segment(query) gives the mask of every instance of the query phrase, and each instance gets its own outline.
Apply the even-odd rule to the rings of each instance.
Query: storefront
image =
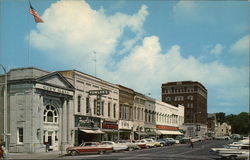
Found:
[[[170,137],[174,138],[178,136],[182,135],[184,134],[180,132],[178,127],[166,126],[160,125],[156,125],[157,131],[157,132],[161,134],[160,135],[159,137],[161,138]]]
[[[133,141],[134,137],[133,128],[133,123],[132,121],[120,120],[119,119],[119,123],[118,138],[120,140],[128,140],[132,139]]]
[[[102,123],[102,131],[105,133],[103,137],[103,140],[108,141],[114,141],[114,142],[118,141],[118,125],[117,120],[104,120]]]
[[[101,118],[95,117],[85,116],[79,115],[75,115],[75,145],[79,145],[84,142],[97,142],[102,140],[103,138],[104,132],[100,130],[101,122]]]

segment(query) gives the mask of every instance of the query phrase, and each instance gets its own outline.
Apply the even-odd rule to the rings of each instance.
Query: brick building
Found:
[[[196,81],[181,81],[179,82],[170,82],[162,84],[162,101],[175,106],[178,106],[178,104],[185,106],[185,113],[185,118],[184,122],[187,123],[195,123],[207,125],[207,91],[205,87],[200,83]]]

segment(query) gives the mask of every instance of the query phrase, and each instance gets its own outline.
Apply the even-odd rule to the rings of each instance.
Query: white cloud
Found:
[[[208,88],[213,87],[233,88],[237,84],[243,84],[239,87],[246,87],[248,80],[248,76],[241,76],[249,74],[248,69],[244,68],[229,67],[217,62],[208,63],[204,64],[199,60],[191,56],[186,58],[182,56],[180,45],[172,45],[167,52],[163,52],[161,46],[159,38],[156,36],[143,37],[143,24],[148,14],[147,7],[143,5],[136,14],[130,15],[121,13],[117,13],[111,16],[107,16],[103,10],[93,10],[85,1],[58,1],[48,8],[42,16],[45,22],[37,25],[37,29],[30,32],[31,44],[52,59],[60,61],[60,64],[64,63],[68,66],[73,67],[84,72],[88,72],[93,71],[93,51],[97,52],[97,76],[114,83],[118,83],[134,89],[142,93],[151,92],[153,97],[159,98],[161,84],[170,81],[192,80],[199,81]],[[125,28],[128,29],[136,35],[132,39],[120,42],[120,40],[124,33]],[[119,61],[114,58],[120,50],[116,50],[118,46],[124,44],[124,49],[129,54],[120,55]],[[219,53],[223,48],[218,43],[217,51],[215,46],[214,52]],[[191,8],[186,11],[192,11],[192,6]],[[160,90],[156,91],[157,87]]]
[[[222,53],[222,51],[225,47],[220,44],[216,44],[212,50],[210,52],[211,54],[218,55]]]
[[[201,20],[201,18],[199,14],[200,12],[200,6],[198,2],[192,1],[180,0],[173,8],[173,15],[175,19],[175,20],[179,21],[186,22]]]
[[[84,64],[84,67],[88,69],[92,67],[89,62],[93,60],[93,50],[98,54],[99,64],[103,66],[105,62],[109,59],[111,55],[115,50],[118,44],[120,39],[123,34],[125,28],[128,28],[137,37],[143,33],[142,28],[145,18],[148,14],[147,8],[144,4],[134,15],[128,15],[121,13],[114,14],[113,16],[106,16],[102,8],[98,11],[93,9],[84,1],[58,1],[49,7],[42,16],[44,23],[37,24],[37,29],[31,31],[30,37],[32,45],[37,48],[49,53],[51,57],[59,59],[65,59],[69,61],[74,61],[74,63]],[[89,66],[85,65],[89,64]]]
[[[249,50],[250,40],[249,35],[247,35],[243,37],[232,45],[230,48],[230,51],[234,53],[245,54],[249,54]]]

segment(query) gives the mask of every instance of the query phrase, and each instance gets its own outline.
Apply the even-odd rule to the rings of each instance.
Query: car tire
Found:
[[[73,156],[76,156],[80,154],[76,151],[74,150],[69,153]]]
[[[161,147],[165,146],[163,145],[165,144],[160,144]]]
[[[133,148],[131,147],[128,148],[129,151],[133,151]]]
[[[104,151],[102,150],[98,152],[100,153],[98,154],[103,155],[104,153]]]

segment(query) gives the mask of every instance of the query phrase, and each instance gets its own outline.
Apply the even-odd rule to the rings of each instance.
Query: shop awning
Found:
[[[136,134],[140,135],[144,136],[142,135],[147,135],[147,133],[143,132],[135,132]]]
[[[152,132],[147,132],[148,135],[160,135],[162,134],[158,131],[150,131]]]
[[[90,134],[103,134],[105,133],[100,130],[88,130],[80,129],[80,131]]]
[[[184,134],[178,131],[172,131],[162,130],[158,130],[158,132],[164,135],[182,135]]]

